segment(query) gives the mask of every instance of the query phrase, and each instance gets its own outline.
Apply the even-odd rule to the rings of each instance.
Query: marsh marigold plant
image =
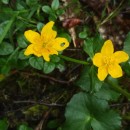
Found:
[[[68,47],[69,45],[69,43],[67,39],[65,38],[59,37],[55,37],[57,36],[57,32],[52,29],[52,28],[54,24],[54,23],[55,22],[51,21],[49,22],[42,28],[41,33],[42,34],[40,34],[36,32],[31,30],[25,31],[24,36],[25,34],[26,39],[31,43],[27,48],[24,53],[27,56],[31,54],[33,54],[38,57],[44,56],[43,57],[45,61],[50,61],[50,55],[56,54],[57,55],[58,55],[58,51],[62,51]]]
[[[119,64],[122,62],[124,62],[128,60],[129,58],[128,54],[123,51],[116,51],[114,54],[114,49],[113,44],[111,40],[107,40],[104,44],[102,48],[100,53],[96,53],[93,58],[93,64],[98,67],[98,72],[97,77],[98,75],[99,80],[103,81],[107,76],[109,73],[113,78],[117,78],[122,76],[123,74],[122,69]]]

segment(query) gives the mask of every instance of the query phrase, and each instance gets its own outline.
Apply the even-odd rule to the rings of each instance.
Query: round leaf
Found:
[[[41,58],[37,57],[31,57],[29,60],[30,65],[34,68],[40,70],[44,69],[43,68],[43,58],[39,57]]]
[[[24,48],[28,47],[27,46],[27,45],[24,35],[20,35],[20,37],[19,35],[17,40],[19,47]]]
[[[0,44],[0,55],[7,55],[11,54],[14,50],[13,46],[11,44],[4,42]]]
[[[43,12],[47,13],[48,14],[49,14],[53,13],[52,9],[48,6],[43,6],[42,8]]]
[[[44,25],[44,24],[40,22],[37,24],[37,28],[40,33],[42,29]]]
[[[118,93],[110,88],[108,84],[104,83],[101,88],[100,91],[96,92],[94,95],[101,99],[109,100],[116,101],[120,95],[120,93]]]
[[[5,4],[8,4],[9,2],[9,0],[3,0],[1,1]]]
[[[32,130],[32,128],[31,128],[26,125],[23,124],[19,126],[18,130]]]
[[[51,62],[45,62],[44,65],[44,71],[43,69],[44,73],[46,73],[47,74],[51,72],[55,69],[55,64]]]
[[[81,92],[73,96],[73,97],[71,100],[67,105],[65,116],[66,117],[66,121],[64,125],[63,126],[63,130],[92,130],[93,127],[93,130],[115,130],[119,129],[119,128],[121,124],[121,120],[119,115],[115,112],[111,110],[109,110],[108,103],[104,100],[95,97],[95,96]]]
[[[86,38],[87,37],[87,33],[85,32],[80,32],[79,34],[79,38]]]
[[[53,0],[51,6],[53,10],[57,10],[59,6],[59,0]]]

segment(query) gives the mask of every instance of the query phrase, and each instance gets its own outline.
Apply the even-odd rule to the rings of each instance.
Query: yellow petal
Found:
[[[104,44],[101,50],[101,52],[103,55],[107,55],[108,56],[112,54],[113,54],[114,50],[113,44],[111,40],[107,40]]]
[[[108,72],[113,78],[117,78],[122,76],[123,74],[122,70],[120,66],[121,65],[115,64],[111,64],[111,66],[110,64],[108,68]]]
[[[38,44],[40,39],[41,39],[41,38],[40,34],[34,31],[30,30],[26,31],[25,31],[24,35],[29,42],[34,44]]]
[[[65,49],[69,46],[69,43],[67,39],[65,38],[58,37],[57,39],[56,37],[55,41],[54,39],[52,43],[51,43],[53,48],[58,51],[61,51]]]
[[[41,32],[41,36],[44,40],[45,43],[46,41],[46,43],[54,39],[55,39],[55,38],[57,34],[57,32],[53,30],[52,29],[52,28],[54,24],[54,23],[55,22],[51,21],[49,22],[43,27]]]
[[[98,68],[98,76],[99,80],[103,81],[107,76],[108,74],[107,68],[104,66],[102,66]]]
[[[42,55],[43,54],[35,51],[34,50],[34,55],[38,57],[41,57]]]
[[[50,54],[47,49],[44,48],[43,51],[42,55],[45,61],[50,61],[50,57],[49,56]]]
[[[117,63],[119,63],[127,61],[129,58],[128,54],[123,51],[118,51],[113,54],[113,55]]]
[[[103,58],[101,53],[96,53],[93,58],[93,64],[98,67],[103,66]]]
[[[34,54],[34,51],[33,46],[34,48],[33,44],[30,44],[26,49],[24,53],[24,55],[29,56],[27,55]]]
[[[58,53],[55,49],[51,48],[48,49],[49,54],[53,55],[54,54],[58,55]]]

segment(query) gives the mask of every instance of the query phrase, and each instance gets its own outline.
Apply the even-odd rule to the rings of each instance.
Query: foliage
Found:
[[[106,100],[97,98],[91,94],[79,93],[75,95],[68,104],[66,110],[66,115],[65,113],[66,119],[66,121],[63,127],[63,130],[70,130],[74,129],[81,130],[91,130],[92,127],[93,129],[94,130],[114,130],[119,129],[119,128],[121,124],[120,120],[120,116],[115,112],[111,110],[110,111],[107,103]],[[75,123],[76,122],[78,123]]]
[[[121,125],[125,118],[130,119],[127,111],[129,104],[130,94],[128,90],[130,74],[130,59],[126,62],[120,64],[123,70],[121,74],[124,74],[120,78],[108,76],[101,81],[98,77],[99,70],[93,63],[94,56],[98,53],[99,54],[104,46],[105,39],[98,33],[99,26],[110,21],[111,24],[113,19],[125,5],[121,2],[117,8],[112,12],[108,14],[107,10],[111,4],[116,5],[114,1],[101,6],[103,9],[100,16],[96,11],[95,15],[93,12],[87,11],[91,9],[91,1],[87,1],[88,6],[82,4],[77,0],[72,0],[69,4],[59,0],[46,1],[40,0],[2,0],[0,3],[0,70],[0,82],[1,92],[0,90],[1,111],[0,130],[7,130],[12,129],[23,130],[44,129],[49,130],[53,129],[62,130],[120,130],[122,126]],[[127,35],[123,45],[123,52],[130,57],[130,31]],[[43,42],[48,43],[48,45],[52,50],[47,49],[49,55],[50,61],[45,60],[42,56]],[[50,21],[56,22],[53,28],[46,30],[51,32],[45,34],[45,36],[41,37],[42,28]],[[36,41],[30,51],[31,52],[33,48],[35,51],[27,56],[24,51],[30,46],[30,39]],[[31,37],[28,42],[24,32],[28,30],[35,32],[37,36],[38,32],[40,37],[39,39],[33,37],[28,31],[28,36]],[[111,63],[111,54],[107,57],[109,62],[104,66],[112,65],[118,60],[125,57],[123,56],[116,58]],[[64,50],[59,49],[65,45],[64,40],[68,41],[69,41],[70,46]],[[55,52],[54,48],[49,46],[51,42],[55,45],[60,43],[59,48]],[[60,39],[57,43],[52,41],[61,36],[65,40]],[[97,13],[100,17],[99,21],[94,20]],[[55,33],[58,33],[56,38],[52,38]],[[100,60],[104,63],[106,57]],[[94,9],[95,12],[100,6]],[[96,26],[92,26],[95,21]],[[86,22],[91,19],[89,24]],[[125,103],[126,108],[122,107]],[[34,55],[36,51],[38,55]],[[97,62],[101,59],[97,58]],[[42,45],[39,47],[39,42]]]

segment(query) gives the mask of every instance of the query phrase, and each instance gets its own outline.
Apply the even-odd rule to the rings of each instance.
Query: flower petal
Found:
[[[40,36],[41,38],[40,34],[34,31],[30,30],[26,31],[25,31],[24,35],[29,42],[34,44],[38,44],[40,39],[41,39]]]
[[[30,44],[26,49],[24,53],[24,55],[29,56],[27,55],[34,54],[34,50],[33,49],[34,45],[32,44]]]
[[[93,58],[93,64],[98,67],[103,66],[103,58],[101,53],[96,53]]]
[[[54,54],[58,55],[58,53],[55,49],[51,48],[48,49],[49,54],[53,55]]]
[[[65,49],[69,46],[69,43],[67,39],[65,38],[60,37],[56,38],[55,40],[53,40],[51,44],[54,49],[58,51],[61,51]]]
[[[108,73],[107,68],[104,66],[102,66],[98,68],[98,75],[97,75],[99,79],[100,80],[102,81],[107,77]]]
[[[113,55],[114,49],[113,44],[111,40],[107,40],[104,44],[101,50],[101,52],[103,55],[110,56],[112,53]]]
[[[55,39],[55,38],[57,34],[57,32],[53,30],[52,29],[52,28],[54,24],[54,23],[55,22],[51,21],[49,22],[43,27],[41,32],[41,36],[44,40],[45,43],[46,41],[46,43],[54,39]]]
[[[55,49],[51,48],[46,49],[48,48],[43,48],[42,51],[42,55],[45,61],[50,61],[50,57],[49,56],[54,54],[58,55],[58,53]]]
[[[129,58],[128,54],[126,52],[122,51],[118,51],[113,54],[113,55],[117,63],[119,63],[127,61]]]
[[[117,78],[122,76],[123,74],[122,70],[120,66],[121,65],[115,64],[111,64],[111,66],[110,64],[108,68],[108,72],[113,78]]]
[[[43,49],[42,55],[45,61],[50,61],[50,57],[49,56],[50,54],[48,50],[44,48]]]

